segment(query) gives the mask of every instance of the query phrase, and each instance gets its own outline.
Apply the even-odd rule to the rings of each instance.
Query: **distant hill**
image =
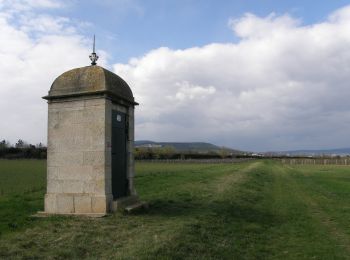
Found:
[[[177,151],[182,152],[187,151],[200,152],[204,153],[205,152],[213,152],[221,150],[223,148],[216,145],[210,143],[202,142],[158,142],[147,140],[137,140],[139,141],[135,141],[135,147],[147,147],[154,148],[159,147],[170,146],[174,147]],[[230,152],[235,154],[238,153],[244,153],[241,151],[225,147],[225,149],[229,150]]]
[[[298,155],[311,156],[330,155],[339,155],[341,156],[350,155],[350,148],[338,148],[340,149],[336,149],[312,150],[298,150],[286,151],[274,152],[272,153],[287,155],[294,155],[294,156]]]

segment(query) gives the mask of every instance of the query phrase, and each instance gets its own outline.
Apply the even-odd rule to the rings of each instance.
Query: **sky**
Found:
[[[80,0],[0,0],[0,78],[0,138],[14,143],[20,138],[34,144],[47,142],[47,103],[40,98],[46,95],[54,79],[68,69],[90,65],[88,57],[92,47],[92,36],[96,33],[96,46],[99,57],[98,64],[116,73],[128,82],[139,105],[136,109],[136,121],[135,132],[137,140],[170,141],[183,142],[201,141],[243,150],[261,151],[350,147],[349,131],[350,127],[350,3],[346,1],[314,1],[240,0],[236,1],[212,0]]]

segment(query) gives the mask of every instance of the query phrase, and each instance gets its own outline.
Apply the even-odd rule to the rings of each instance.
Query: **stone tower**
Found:
[[[48,100],[48,134],[47,167],[47,192],[45,196],[45,213],[52,214],[76,214],[103,215],[129,203],[135,203],[137,199],[133,181],[134,173],[133,145],[134,139],[134,108],[136,104],[131,89],[125,81],[115,74],[95,64],[97,57],[91,66],[73,69],[62,74],[54,81],[48,94],[44,99]]]

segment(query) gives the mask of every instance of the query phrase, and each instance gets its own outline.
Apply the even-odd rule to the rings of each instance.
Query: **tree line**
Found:
[[[230,158],[235,157],[225,148],[215,151],[211,151],[201,152],[194,150],[184,151],[180,151],[176,150],[173,146],[164,146],[160,147],[134,147],[134,156],[136,160],[173,159],[211,159]],[[19,139],[15,144],[11,144],[9,141],[5,140],[0,141],[0,158],[7,159],[47,159],[47,147],[41,143],[34,145]]]
[[[134,156],[136,160],[145,160],[152,159],[150,160],[165,159],[217,159],[232,158],[237,157],[232,154],[231,151],[225,148],[224,147],[218,150],[203,151],[201,152],[197,150],[180,151],[176,150],[173,146],[163,146],[159,147],[134,147]]]
[[[11,144],[9,141],[5,140],[0,141],[0,158],[9,159],[46,159],[47,155],[47,148],[41,143],[35,145],[28,143],[21,139],[19,139],[15,144]]]

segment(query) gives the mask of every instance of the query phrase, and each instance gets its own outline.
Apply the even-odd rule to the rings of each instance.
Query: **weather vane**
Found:
[[[91,65],[95,65],[97,64],[96,61],[98,60],[99,56],[98,57],[95,51],[95,36],[94,34],[93,43],[93,51],[89,56],[90,60],[92,61]]]

